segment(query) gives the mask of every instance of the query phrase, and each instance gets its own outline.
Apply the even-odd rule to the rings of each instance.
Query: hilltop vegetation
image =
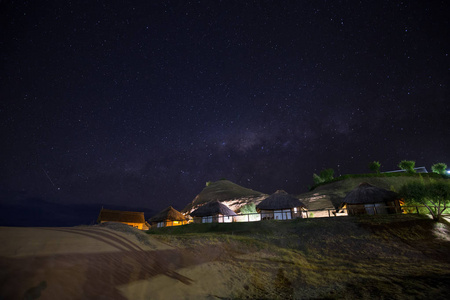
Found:
[[[346,195],[349,192],[363,182],[365,182],[384,189],[391,190],[396,192],[400,191],[401,187],[412,182],[428,182],[432,181],[445,182],[449,181],[448,177],[432,173],[420,173],[416,174],[398,173],[386,173],[378,174],[375,173],[371,174],[345,175],[332,179],[331,181],[319,184],[312,187],[310,192],[299,195],[298,196],[310,210],[325,208],[333,208],[338,206]]]
[[[450,226],[446,223],[436,223],[428,218],[415,215],[389,215],[385,216],[346,217],[318,219],[304,219],[288,221],[268,221],[249,223],[211,224],[197,224],[152,230],[152,236],[179,249],[207,257],[216,262],[210,266],[210,273],[220,272],[224,284],[230,284],[233,288],[221,291],[212,289],[211,295],[218,297],[243,299],[247,298],[270,299],[351,299],[355,298],[378,299],[384,298],[393,299],[413,298],[417,299],[446,298],[450,276]]]
[[[367,180],[364,182],[372,181],[384,185],[378,187],[386,188],[386,183],[392,185],[398,189],[404,184],[411,181],[424,180],[428,180],[432,179],[437,180],[442,180],[449,179],[449,176],[432,173],[402,173],[379,173],[357,174],[348,174],[340,176],[318,184],[316,184],[310,187],[310,191],[316,191],[319,187],[333,183],[342,181],[353,182],[351,181],[363,182],[363,180]],[[387,189],[391,188],[389,185]]]

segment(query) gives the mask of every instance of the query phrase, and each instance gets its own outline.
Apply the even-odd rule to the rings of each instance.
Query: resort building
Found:
[[[234,218],[237,214],[225,205],[218,201],[212,201],[214,202],[209,202],[195,210],[190,214],[193,218],[195,223],[229,223],[234,221]]]
[[[427,171],[426,167],[415,167],[414,169],[416,173],[428,173],[428,169]],[[402,169],[401,170],[397,170],[382,172],[383,173],[396,173],[401,172],[403,173],[408,171]]]
[[[397,193],[374,186],[368,183],[364,182],[348,193],[346,197],[343,199],[338,211],[343,208],[347,209],[349,215],[364,214],[378,214],[397,213],[401,212],[400,198]]]
[[[160,212],[156,215],[149,219],[149,223],[151,224],[151,228],[158,228],[162,227],[175,226],[184,225],[188,223],[188,222],[185,216],[171,206],[170,206]]]
[[[113,222],[117,222],[121,223],[137,228],[141,230],[149,230],[149,224],[145,220],[143,212],[139,212],[123,211],[106,209],[102,208],[98,217],[97,221],[98,223]]]
[[[299,199],[289,194],[283,190],[279,190],[261,202],[256,206],[257,211],[261,214],[261,219],[263,220],[267,219],[286,220],[297,218],[302,218],[307,217],[306,207]]]

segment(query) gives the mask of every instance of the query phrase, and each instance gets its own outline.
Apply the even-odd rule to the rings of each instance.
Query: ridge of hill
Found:
[[[263,200],[267,195],[251,189],[243,187],[228,180],[219,180],[208,184],[194,199],[194,200],[184,207],[181,211],[183,213],[189,213],[191,212],[200,206],[211,201],[217,200],[225,204],[232,210],[236,211],[242,206],[249,203],[253,203],[257,204]]]
[[[359,177],[353,176],[341,179],[338,178],[332,182],[320,184],[311,191],[296,196],[306,205],[306,207],[310,210],[333,209],[338,207],[345,196],[352,190],[357,187],[360,183],[365,182],[383,189],[390,190],[397,192],[404,185],[411,182],[418,182],[423,180],[425,182],[433,180],[440,181],[450,180],[448,178],[440,176],[434,176],[434,174],[425,174],[415,174],[411,175],[407,174],[395,174],[395,176],[383,176],[383,174],[363,174]]]

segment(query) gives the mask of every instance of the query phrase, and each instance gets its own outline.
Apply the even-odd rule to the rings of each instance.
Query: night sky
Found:
[[[0,81],[1,161],[0,190],[2,201],[12,202],[27,198],[66,204],[104,204],[146,207],[157,211],[171,205],[180,210],[204,188],[205,182],[225,178],[243,186],[269,194],[281,188],[292,194],[306,192],[313,183],[312,174],[331,167],[337,175],[351,173],[369,173],[368,163],[379,159],[382,171],[397,169],[400,159],[416,160],[416,166],[430,167],[437,162],[450,163],[449,90],[450,58],[449,5],[447,1],[327,1],[253,1],[56,1],[0,1]]]

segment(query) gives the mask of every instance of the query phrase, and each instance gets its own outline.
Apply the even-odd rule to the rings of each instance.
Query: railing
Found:
[[[299,218],[320,218],[339,217],[351,215],[364,215],[401,214],[429,214],[428,209],[424,206],[391,206],[369,205],[363,205],[356,207],[345,208],[338,210],[334,209],[312,210],[303,211],[295,213],[272,213],[268,212],[260,213],[242,214],[235,216],[221,216],[223,215],[204,217],[193,217],[193,223],[221,223],[244,222],[254,222],[268,220],[289,220]]]
[[[332,217],[354,215],[358,215],[365,214],[369,215],[400,214],[429,214],[429,209],[425,206],[414,205],[402,206],[391,206],[369,205],[362,205],[357,207],[343,208],[339,210],[335,209],[315,210],[308,210],[308,217]],[[445,210],[450,211],[450,207]],[[320,215],[315,215],[316,212]],[[326,211],[326,213],[323,212]]]

